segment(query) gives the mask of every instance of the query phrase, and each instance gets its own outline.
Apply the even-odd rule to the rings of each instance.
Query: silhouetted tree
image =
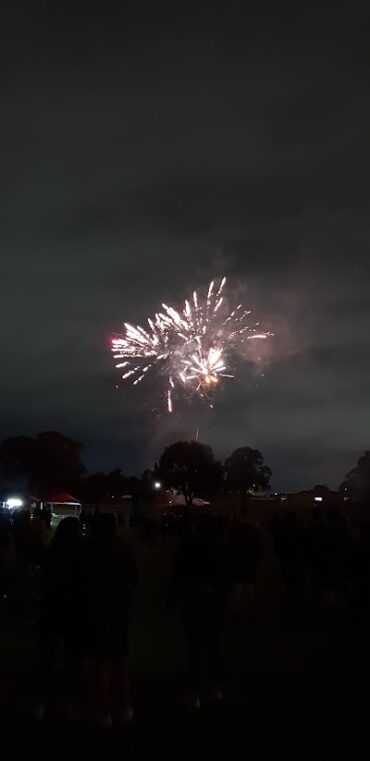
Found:
[[[3,441],[0,447],[0,469],[8,480],[19,481],[26,480],[31,491],[40,492],[51,489],[74,489],[79,482],[85,471],[81,458],[81,444],[57,432],[48,431],[38,434],[36,438],[22,437],[11,438]]]
[[[118,499],[125,495],[127,490],[127,484],[126,479],[122,472],[120,468],[116,468],[107,474],[107,484],[109,497],[112,498]]]
[[[323,484],[316,484],[313,489],[313,491],[319,495],[320,495],[324,496],[329,494],[330,493],[330,489],[327,485]]]
[[[324,500],[330,496],[331,492],[330,488],[326,485],[322,484],[316,484],[313,489],[312,491],[315,498],[319,498],[320,497]]]
[[[268,489],[270,484],[271,470],[264,463],[263,457],[259,450],[248,447],[237,448],[226,460],[224,468],[227,488],[244,498],[249,490],[260,488],[263,489]]]
[[[355,468],[354,468],[347,474],[346,478],[339,488],[341,492],[350,498],[357,499],[370,499],[370,451],[366,451],[359,459]]]
[[[88,475],[82,482],[79,492],[79,496],[83,501],[88,503],[103,502],[107,501],[108,497],[107,475],[102,472],[98,472]]]
[[[57,432],[52,431],[49,431],[38,434],[35,442],[36,452],[36,467],[34,472],[31,476],[31,486],[33,482],[36,488],[75,488],[86,471],[81,459],[82,444]]]
[[[154,471],[148,468],[144,470],[141,478],[144,488],[150,489],[153,488],[153,484],[155,479],[154,472]]]
[[[86,477],[82,483],[80,488],[79,495],[84,501],[93,503],[96,502],[107,502],[113,499],[119,500],[123,495],[127,494],[127,480],[122,473],[121,469],[117,468],[108,473],[98,472]]]
[[[195,496],[200,496],[205,492],[214,491],[215,487],[221,481],[222,471],[220,463],[216,461],[211,447],[196,441],[179,441],[165,448],[158,465],[155,466],[155,477],[162,481],[166,487],[178,489],[183,495],[187,505],[191,505]]]
[[[140,492],[142,487],[140,479],[139,479],[135,476],[129,476],[127,479],[127,493],[130,494],[136,494]]]
[[[21,436],[5,439],[0,446],[0,470],[2,480],[7,487],[16,488],[28,484],[30,475],[34,468],[35,451],[34,440],[30,437]]]

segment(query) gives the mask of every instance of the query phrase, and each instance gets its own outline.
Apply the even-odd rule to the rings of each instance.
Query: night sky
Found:
[[[212,445],[220,458],[242,444],[259,447],[272,470],[275,489],[306,488],[318,482],[336,486],[370,442],[369,387],[370,266],[369,184],[370,88],[369,3],[306,4],[256,3],[259,11],[241,14],[240,3],[225,2],[223,12],[201,3],[117,3],[114,12],[110,3],[29,2],[22,7],[16,2],[2,5],[0,29],[1,83],[1,265],[0,288],[1,334],[0,437],[56,429],[83,441],[88,468],[121,467],[127,475],[151,465],[167,442],[196,436]],[[231,292],[242,293],[258,318],[275,333],[263,362],[263,377],[254,365],[243,367],[238,380],[229,382],[212,412],[195,402],[168,418],[157,386],[121,387],[109,350],[109,336],[126,320],[139,323],[165,300],[177,304],[193,289],[224,273],[228,276]]]

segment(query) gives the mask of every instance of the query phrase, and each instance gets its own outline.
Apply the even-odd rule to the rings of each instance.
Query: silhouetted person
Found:
[[[221,636],[222,618],[228,590],[224,548],[217,535],[215,523],[211,518],[200,516],[191,530],[190,528],[180,543],[169,588],[168,603],[170,610],[178,600],[180,608],[188,652],[190,685],[196,705],[200,703],[200,693],[204,677],[207,673],[215,694],[220,694],[222,683]]]
[[[44,521],[46,527],[49,532],[51,526],[52,520],[52,509],[50,505],[44,505],[42,509],[41,510],[40,516]]]
[[[11,537],[11,523],[9,513],[9,511],[4,509],[0,509],[0,550],[4,550],[9,548]]]
[[[360,523],[355,527],[354,538],[351,546],[350,563],[350,586],[351,590],[350,599],[350,607],[352,619],[352,625],[358,637],[362,639],[366,636],[367,639],[370,628],[370,525],[366,523]]]
[[[275,516],[271,524],[275,552],[279,558],[286,595],[289,620],[292,625],[301,625],[304,620],[306,603],[305,596],[305,577],[306,555],[305,540],[303,528],[294,513],[288,513],[282,517]]]
[[[83,529],[86,527],[87,521],[87,511],[82,507],[80,511],[79,518],[79,520],[81,524],[81,528]]]
[[[97,505],[91,515],[90,526],[90,531],[93,536],[94,532],[96,535],[96,525],[98,525],[102,514],[99,507]]]
[[[40,565],[43,561],[48,539],[48,532],[42,516],[42,512],[40,508],[36,506],[31,520],[25,523],[23,528],[24,546],[26,561],[26,565]]]
[[[323,592],[328,583],[328,567],[327,546],[328,532],[324,520],[324,516],[321,509],[315,508],[312,513],[312,520],[306,532],[306,549],[309,579],[312,593],[315,616],[320,613],[322,606],[322,601]]]
[[[349,575],[350,588],[349,607],[349,674],[353,681],[353,696],[358,698],[361,704],[369,700],[370,654],[370,524],[361,522],[354,527],[350,546]]]
[[[349,586],[350,545],[348,528],[345,519],[337,512],[333,510],[327,512],[327,534],[326,547],[327,569],[327,586],[334,594],[339,602],[346,602],[348,598]]]
[[[84,523],[84,533],[90,535],[92,530],[93,518],[93,514],[91,510],[85,510]]]
[[[29,528],[31,519],[31,515],[29,510],[22,509],[13,513],[13,524],[12,524],[14,544],[17,561],[19,567],[23,567],[27,561],[27,550],[29,538]]]
[[[119,513],[118,511],[117,518],[118,528],[120,529],[125,527],[126,523],[126,518],[125,514],[121,511]]]
[[[7,568],[6,556],[11,544],[11,524],[8,510],[0,509],[0,596],[1,600],[7,599],[8,593],[9,576]]]
[[[128,652],[129,620],[137,578],[135,566],[131,549],[117,535],[117,523],[114,515],[105,513],[94,517],[92,536],[89,544],[86,569],[86,612],[84,632],[85,660],[89,662],[90,668],[92,706],[95,721],[101,726],[108,726],[113,718],[113,723],[125,723],[130,717],[129,697]]]
[[[259,529],[251,523],[245,523],[238,520],[234,520],[231,525],[229,533],[228,546],[231,570],[234,587],[234,597],[236,598],[237,608],[241,606],[248,587],[252,588],[254,599],[257,580],[258,566],[261,560],[263,553],[262,541]]]
[[[40,621],[38,664],[38,677],[42,701],[48,693],[53,665],[60,646],[62,646],[64,654],[68,698],[71,704],[76,697],[79,684],[81,660],[82,618],[82,587],[83,547],[79,520],[74,517],[66,517],[59,523],[50,546],[46,553],[43,566],[43,592]]]
[[[164,539],[167,535],[168,537],[169,529],[168,520],[168,516],[166,512],[164,512],[161,517],[160,524],[160,528],[161,538]]]
[[[134,530],[136,528],[137,524],[137,517],[132,511],[129,517],[129,526],[131,530]]]

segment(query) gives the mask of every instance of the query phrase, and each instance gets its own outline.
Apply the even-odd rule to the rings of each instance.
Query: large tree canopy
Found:
[[[184,496],[187,505],[191,505],[195,496],[201,496],[205,493],[213,491],[220,481],[222,469],[220,463],[216,461],[211,447],[196,441],[179,441],[165,448],[156,467],[155,472],[167,487],[179,490]]]
[[[344,493],[349,497],[353,499],[370,499],[370,451],[366,451],[359,459],[355,468],[352,469],[347,475],[345,480],[340,487],[340,491]]]
[[[127,480],[120,469],[116,468],[108,473],[98,472],[87,476],[82,482],[79,490],[79,494],[85,502],[91,503],[96,502],[109,502],[113,499],[120,500],[127,492]]]
[[[256,489],[268,489],[270,484],[271,470],[264,463],[263,457],[259,450],[248,447],[243,447],[235,450],[225,461],[225,470],[226,484],[227,488],[244,496],[249,490]]]
[[[4,440],[0,446],[0,469],[3,479],[9,484],[16,486],[26,482],[30,491],[41,492],[51,489],[74,489],[86,471],[81,459],[81,444],[57,432],[47,431],[38,434],[36,438],[21,436]]]

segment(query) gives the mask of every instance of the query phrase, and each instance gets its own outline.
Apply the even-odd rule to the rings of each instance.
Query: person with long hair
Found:
[[[80,523],[76,517],[66,517],[59,523],[51,543],[46,552],[43,565],[43,591],[41,603],[37,676],[40,693],[39,714],[41,719],[47,698],[53,667],[59,649],[62,645],[64,656],[68,708],[71,709],[78,695],[81,661],[82,604],[82,585],[83,549]]]
[[[87,670],[89,677],[90,713],[96,725],[103,728],[123,724],[130,720],[132,712],[129,702],[128,645],[130,611],[137,579],[135,566],[131,549],[117,535],[117,524],[114,514],[102,513],[94,517],[86,564],[86,610],[84,644],[84,657],[87,663]]]

